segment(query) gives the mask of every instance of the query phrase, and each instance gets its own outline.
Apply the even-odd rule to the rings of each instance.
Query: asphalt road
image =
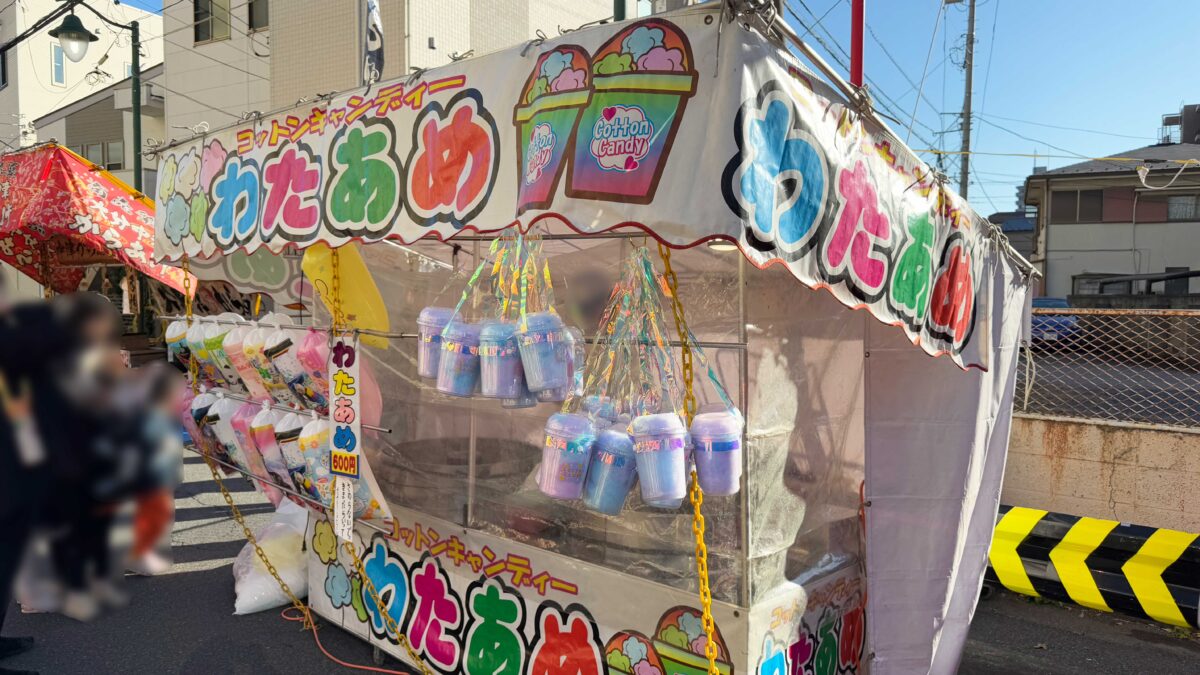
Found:
[[[189,457],[177,501],[177,520],[172,539],[176,564],[170,574],[152,578],[129,578],[127,588],[134,598],[131,606],[86,625],[55,614],[22,614],[10,607],[5,633],[9,635],[34,635],[39,643],[33,651],[0,663],[4,667],[34,669],[53,674],[255,674],[303,675],[347,671],[326,660],[299,624],[282,620],[277,609],[241,617],[232,615],[234,596],[230,565],[244,543],[240,529],[230,518],[222,497],[199,458]],[[1055,604],[1037,604],[1012,595],[1000,594],[979,604],[960,672],[990,675],[1013,673],[1117,674],[1148,673],[1168,675],[1200,672],[1200,638],[1183,636],[1159,625]],[[371,665],[371,650],[366,644],[333,626],[319,630],[325,648],[347,662]],[[271,508],[244,483],[235,479],[236,499],[254,529],[268,521]]]

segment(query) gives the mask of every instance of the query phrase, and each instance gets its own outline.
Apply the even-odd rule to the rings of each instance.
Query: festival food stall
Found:
[[[306,540],[311,611],[427,672],[518,673],[950,672],[956,667],[982,579],[1007,446],[1016,355],[1032,269],[858,100],[848,103],[785,49],[786,26],[714,3],[643,20],[596,26],[305,104],[161,149],[157,252],[184,265],[236,253],[303,251],[302,272],[322,301],[304,327],[275,316],[248,324],[236,316],[179,322],[167,337],[201,382],[228,393],[196,395],[189,419],[204,451],[312,506]]]
[[[184,271],[154,260],[154,204],[108,172],[63,147],[48,143],[0,155],[0,259],[54,293],[67,293],[90,288],[111,296],[121,287],[134,328],[142,329],[140,284],[145,278],[173,293],[185,293]]]

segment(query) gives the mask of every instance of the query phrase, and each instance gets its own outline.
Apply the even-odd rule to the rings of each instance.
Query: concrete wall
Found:
[[[1019,417],[1014,419],[1002,497],[1002,503],[1076,515],[1116,520],[1135,524],[1194,532],[1200,531],[1200,434],[1134,428],[1091,422],[1057,421]]]
[[[1064,297],[1071,294],[1072,276],[1086,272],[1128,274],[1162,272],[1169,266],[1200,268],[1200,237],[1195,236],[1200,227],[1199,222],[1125,223],[1068,224],[1050,225],[1047,246],[1048,269],[1046,295]],[[1190,293],[1200,293],[1200,278],[1190,281]]]

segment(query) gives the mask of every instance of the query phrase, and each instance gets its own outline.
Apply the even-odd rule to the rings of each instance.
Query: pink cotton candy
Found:
[[[706,655],[707,636],[701,634],[701,636],[692,641],[690,647],[692,652],[698,655]]]
[[[566,69],[551,83],[551,91],[555,92],[575,90],[584,88],[586,85],[586,72],[581,69]]]
[[[669,49],[659,46],[651,49],[638,59],[636,68],[640,71],[683,71],[683,53],[677,49]]]
[[[634,675],[662,675],[661,670],[656,666],[647,660],[641,660],[634,667]]]
[[[222,172],[228,154],[221,142],[213,140],[205,147],[202,156],[200,174],[200,181],[202,189],[207,189],[218,174]]]

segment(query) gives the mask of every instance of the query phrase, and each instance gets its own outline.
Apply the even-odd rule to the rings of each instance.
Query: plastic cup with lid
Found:
[[[694,446],[694,457],[698,480],[705,495],[726,496],[739,492],[742,469],[742,421],[738,416],[728,411],[701,413],[694,418],[691,427],[691,436]]]
[[[525,376],[516,337],[517,323],[493,320],[484,322],[480,330],[479,344],[481,396],[491,398],[515,399],[528,392],[525,382]]]
[[[583,493],[583,501],[589,508],[608,515],[615,515],[620,512],[636,479],[636,456],[632,439],[620,429],[610,428],[599,432],[595,443]]]
[[[434,306],[423,309],[417,319],[418,333],[418,373],[420,377],[431,379],[437,379],[441,352],[441,333],[454,315],[454,309]]]
[[[447,325],[441,337],[442,352],[438,367],[437,390],[445,394],[460,397],[472,397],[480,384],[480,367],[479,348],[480,324],[455,320]]]
[[[528,388],[534,392],[557,389],[564,390],[570,386],[569,367],[571,356],[570,340],[560,317],[550,312],[540,312],[523,317],[521,328],[518,332],[518,340]],[[566,391],[556,400],[564,400]]]
[[[567,500],[580,498],[596,435],[593,424],[586,416],[575,413],[555,413],[546,423],[539,485],[543,493],[553,498]]]
[[[654,505],[670,502],[685,497],[687,491],[685,447],[686,443],[686,427],[676,413],[644,414],[634,419],[630,426],[635,448],[637,469],[643,500]]]

